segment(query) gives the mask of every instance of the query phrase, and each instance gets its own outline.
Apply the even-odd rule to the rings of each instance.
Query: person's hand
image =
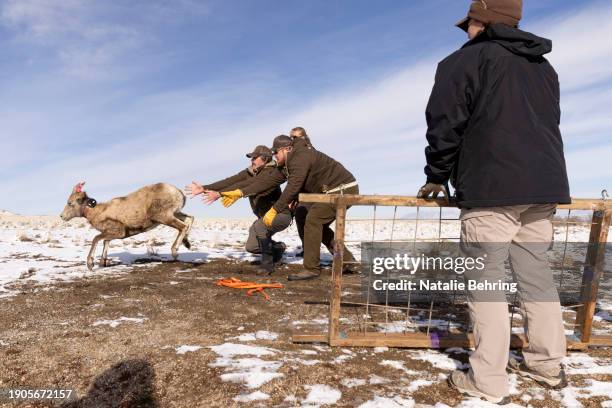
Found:
[[[203,193],[205,191],[202,185],[194,181],[192,181],[190,185],[185,186],[185,193],[191,198]]]
[[[204,190],[204,193],[203,202],[208,205],[212,204],[213,202],[217,200],[221,197],[220,193],[217,192],[212,190]]]
[[[271,227],[274,220],[277,214],[277,212],[272,206],[266,213],[263,218],[263,222],[267,227]]]
[[[232,205],[243,196],[241,189],[237,189],[232,191],[226,192],[221,192],[220,195],[223,196],[222,201],[222,205],[227,208],[228,207]]]
[[[290,211],[294,211],[297,206],[298,206],[299,202],[295,200],[288,204],[288,207]]]
[[[446,186],[442,184],[427,183],[420,188],[417,194],[417,198],[421,198],[426,199],[430,198],[430,193],[432,199],[436,199],[438,197],[439,193],[443,193],[445,198],[448,203],[449,201],[449,194],[448,190]]]

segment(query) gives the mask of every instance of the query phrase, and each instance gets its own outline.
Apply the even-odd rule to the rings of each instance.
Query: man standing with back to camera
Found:
[[[508,359],[510,328],[505,293],[481,302],[474,292],[468,292],[468,307],[474,328],[475,350],[471,357],[469,372],[455,371],[449,377],[449,385],[466,394],[502,404],[509,400],[507,368],[546,387],[558,389],[567,386],[561,360],[565,356],[566,344],[560,304],[546,256],[553,234],[551,219],[557,204],[571,203],[560,131],[559,82],[555,71],[543,55],[552,51],[551,41],[517,29],[522,13],[522,0],[483,0],[472,2],[467,17],[456,25],[468,33],[469,41],[439,64],[426,113],[428,146],[425,150],[427,183],[420,189],[418,196],[424,198],[443,192],[448,196],[448,181],[455,187],[456,202],[461,209],[461,250],[477,248],[488,255],[485,269],[477,279],[495,281],[505,277],[504,261],[509,257],[521,296],[525,328],[529,346],[523,349],[523,362]]]

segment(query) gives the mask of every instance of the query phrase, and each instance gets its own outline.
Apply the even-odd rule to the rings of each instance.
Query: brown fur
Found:
[[[123,239],[152,229],[161,224],[177,229],[179,233],[172,247],[172,255],[176,260],[178,247],[182,242],[187,248],[191,248],[187,236],[194,218],[181,212],[185,204],[185,197],[181,190],[172,185],[164,183],[157,183],[142,188],[124,197],[115,198],[107,202],[97,204],[94,208],[87,207],[88,196],[81,188],[82,184],[75,186],[61,215],[62,220],[67,221],[75,217],[86,217],[93,227],[102,233],[94,237],[87,261],[87,265],[90,271],[93,267],[93,257],[98,240],[104,240],[104,247],[99,266],[106,266],[107,260],[108,243],[113,239]]]

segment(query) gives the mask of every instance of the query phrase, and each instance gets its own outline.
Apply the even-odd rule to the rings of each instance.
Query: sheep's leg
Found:
[[[93,238],[90,250],[87,257],[87,267],[90,271],[93,269],[94,263],[94,259],[93,257],[95,253],[95,249],[100,239],[104,238],[104,234],[99,234]]]
[[[104,267],[108,266],[107,255],[110,241],[109,239],[105,239],[103,245],[103,250],[99,265],[100,267]]]
[[[181,212],[177,212],[179,213],[176,213],[176,217],[180,219],[181,221],[185,222],[188,228],[182,240],[183,245],[188,249],[190,249],[191,245],[188,239],[189,234],[192,226],[194,222],[194,217],[189,215],[187,215]]]
[[[188,225],[186,223],[175,217],[162,223],[163,224],[176,229],[180,232],[177,237],[172,246],[172,255],[175,261],[178,257],[178,247],[182,241],[186,234],[188,229]]]

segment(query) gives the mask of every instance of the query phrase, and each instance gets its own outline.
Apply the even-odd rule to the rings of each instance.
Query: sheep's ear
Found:
[[[84,181],[82,182],[80,182],[75,185],[72,192],[75,193],[82,192],[82,188],[85,183]]]

